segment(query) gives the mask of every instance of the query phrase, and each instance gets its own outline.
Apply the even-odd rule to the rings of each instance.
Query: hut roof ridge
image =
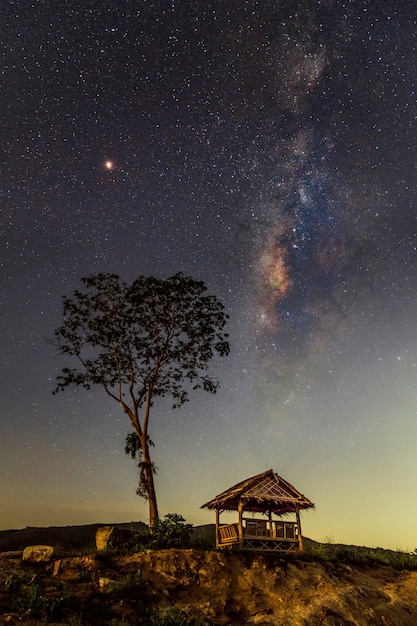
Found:
[[[200,508],[227,510],[236,510],[240,501],[244,504],[245,510],[252,511],[258,511],[269,510],[278,514],[284,514],[298,509],[313,508],[314,504],[287,481],[281,477],[271,469],[251,477],[236,484],[215,497]]]

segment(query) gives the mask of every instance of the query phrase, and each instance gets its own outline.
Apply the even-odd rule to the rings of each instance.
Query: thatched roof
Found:
[[[240,501],[245,511],[258,512],[265,512],[269,511],[278,515],[294,512],[301,509],[314,508],[314,504],[307,498],[271,469],[260,474],[247,479],[226,490],[201,507],[213,510],[237,510]]]

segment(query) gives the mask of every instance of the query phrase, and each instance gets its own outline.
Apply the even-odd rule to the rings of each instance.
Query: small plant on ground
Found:
[[[23,584],[28,584],[35,579],[36,575],[33,571],[29,570],[25,570],[20,572],[11,574],[6,578],[5,585],[6,589],[11,593],[14,594],[18,593]]]
[[[78,615],[72,615],[67,618],[67,626],[85,626],[85,621]]]
[[[51,596],[45,594],[43,582],[39,579],[37,575],[30,571],[24,571],[17,574],[12,574],[6,579],[5,584],[6,588],[11,595],[11,607],[17,612],[27,617],[40,618],[54,621],[72,617],[76,615],[79,616],[83,613],[85,603],[76,596],[70,593],[66,584],[59,582],[53,591]]]
[[[46,606],[46,610],[49,618],[55,621],[66,617],[73,614],[78,617],[84,613],[85,605],[84,600],[75,595],[70,592],[67,584],[63,582],[59,582],[56,587],[55,594],[53,597],[49,598]]]
[[[12,574],[6,579],[5,584],[6,588],[12,596],[11,605],[14,610],[26,616],[39,616],[44,612],[47,602],[47,598],[43,596],[41,587],[37,579],[36,574],[30,571],[24,571],[17,574]]]
[[[76,575],[75,580],[77,583],[90,582],[92,579],[92,573],[85,569],[81,569],[83,570],[78,571]]]
[[[147,624],[150,626],[203,626],[204,622],[200,618],[194,619],[177,609],[173,608],[167,609],[156,609],[150,613]]]
[[[137,590],[138,586],[142,584],[142,577],[141,570],[137,570],[130,573],[121,579],[114,583],[112,587],[112,592],[117,595],[118,594],[124,594],[128,592],[133,590]]]

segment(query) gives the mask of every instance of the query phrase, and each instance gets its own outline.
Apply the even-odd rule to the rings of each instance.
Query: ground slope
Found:
[[[23,564],[16,553],[0,553],[0,624],[40,624],[47,617],[51,623],[94,625],[117,624],[149,624],[147,616],[154,609],[178,609],[191,618],[200,618],[204,624],[240,626],[255,624],[272,626],[417,626],[417,572],[397,571],[388,566],[351,566],[346,564],[311,562],[301,560],[212,551],[172,550],[148,551],[124,557],[94,554],[74,557],[63,557],[53,577],[52,565],[39,564],[37,568]],[[18,596],[11,593],[10,580],[24,579],[27,590],[37,584],[39,596],[48,598],[30,617],[23,618],[13,606]],[[52,605],[61,610],[51,610]]]

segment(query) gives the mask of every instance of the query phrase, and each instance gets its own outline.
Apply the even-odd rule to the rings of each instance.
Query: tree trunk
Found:
[[[156,495],[154,480],[154,474],[150,456],[148,442],[146,440],[142,440],[142,451],[145,475],[146,488],[149,504],[149,523],[151,529],[159,518]]]

